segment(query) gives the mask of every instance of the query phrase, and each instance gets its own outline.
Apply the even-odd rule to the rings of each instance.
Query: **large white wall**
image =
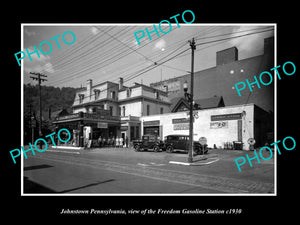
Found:
[[[217,122],[222,122],[228,123],[226,127],[218,128],[211,128],[211,122],[216,122],[218,121],[211,121],[211,115],[217,115],[239,113],[245,112],[242,118],[242,141],[244,144],[243,149],[249,149],[247,141],[250,137],[254,137],[254,104],[249,104],[245,105],[226,107],[218,108],[214,109],[200,110],[194,111],[198,113],[198,118],[195,118],[194,125],[194,140],[199,140],[200,137],[206,137],[208,146],[212,148],[214,144],[218,147],[224,147],[224,142],[229,142],[238,141],[238,120],[223,120]],[[160,126],[162,127],[162,131],[163,137],[173,134],[180,134],[189,135],[189,129],[183,130],[174,130],[174,125],[172,122],[173,119],[187,118],[187,112],[179,112],[177,113],[169,113],[161,115],[145,116],[141,118],[141,122],[157,120],[160,120]]]

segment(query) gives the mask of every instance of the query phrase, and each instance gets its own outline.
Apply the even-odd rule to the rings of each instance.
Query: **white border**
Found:
[[[102,194],[92,193],[80,194],[82,193],[74,194],[29,194],[23,192],[23,185],[24,187],[23,178],[24,174],[23,170],[24,162],[23,151],[21,154],[21,196],[277,196],[277,151],[274,150],[275,155],[274,160],[274,193],[246,193],[248,194],[240,193],[233,194],[231,193],[226,193],[218,194],[220,193],[210,194],[182,194],[154,193],[142,194],[136,193],[126,194],[120,193],[110,194],[104,193]],[[154,24],[148,23],[131,23],[127,24],[111,23],[50,23],[21,23],[21,49],[24,49],[24,26],[93,26],[97,25],[98,26],[151,26]],[[212,23],[205,23],[201,24],[193,23],[191,24],[181,24],[181,26],[246,26],[274,26],[274,66],[277,67],[277,23],[228,23],[224,24]],[[24,104],[23,99],[24,93],[23,89],[24,79],[24,75],[23,70],[24,66],[23,59],[21,62],[21,143],[23,147],[24,145],[23,133],[24,127],[23,115],[24,113]],[[277,140],[277,76],[275,76],[274,89],[274,133],[275,143]]]

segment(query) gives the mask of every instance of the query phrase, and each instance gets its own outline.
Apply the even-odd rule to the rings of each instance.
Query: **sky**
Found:
[[[235,25],[197,24],[180,24],[179,28],[175,22],[170,28],[168,24],[162,24],[161,28],[166,34],[160,31],[156,23],[159,36],[154,32],[150,33],[151,41],[147,34],[146,28],[150,31],[154,30],[154,24],[56,24],[23,24],[23,43],[21,51],[34,52],[34,45],[38,50],[42,41],[41,50],[45,53],[50,53],[44,55],[39,50],[39,56],[35,53],[31,55],[31,62],[27,54],[22,61],[23,77],[24,83],[38,83],[30,78],[30,72],[37,72],[47,75],[47,81],[42,83],[43,85],[59,87],[85,87],[87,79],[93,79],[93,85],[107,81],[116,82],[123,76],[125,86],[131,86],[135,82],[148,84],[187,74],[191,71],[191,48],[188,40],[195,38],[196,46],[194,62],[194,72],[216,66],[216,52],[235,46],[239,49],[239,60],[263,54],[263,48],[264,38],[274,36],[274,26],[257,24],[251,25],[239,24]],[[143,31],[145,35],[140,40],[140,46],[137,42],[134,32]],[[73,36],[67,31],[71,31],[75,36],[75,42]],[[63,35],[66,42],[62,40]],[[139,32],[138,37],[143,33]],[[59,43],[60,48],[55,41]]]

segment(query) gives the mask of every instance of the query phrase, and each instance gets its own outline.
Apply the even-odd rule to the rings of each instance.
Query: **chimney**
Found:
[[[92,93],[92,79],[87,80],[87,81],[86,85],[87,83],[86,95],[89,96],[90,100],[91,99]]]
[[[120,77],[119,82],[119,90],[122,90],[123,88],[123,79],[124,78]]]
[[[216,54],[216,62],[217,66],[219,65],[223,65],[228,63],[233,62],[238,60],[238,49],[236,47],[232,47],[221,51],[218,51]]]

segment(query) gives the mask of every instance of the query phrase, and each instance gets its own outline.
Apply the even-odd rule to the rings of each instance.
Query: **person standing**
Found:
[[[103,137],[102,142],[103,143],[102,146],[105,147],[106,147],[106,139],[107,138]]]
[[[119,137],[117,136],[115,140],[116,147],[118,148],[119,146]]]
[[[99,147],[102,147],[102,141],[101,134],[98,139],[98,143]]]
[[[115,145],[115,137],[113,136],[111,140],[111,146],[114,147]]]
[[[125,141],[125,145],[127,149],[128,147],[128,136],[126,136]]]
[[[120,144],[120,147],[123,147],[124,143],[124,141],[122,137],[121,136],[119,140]]]

